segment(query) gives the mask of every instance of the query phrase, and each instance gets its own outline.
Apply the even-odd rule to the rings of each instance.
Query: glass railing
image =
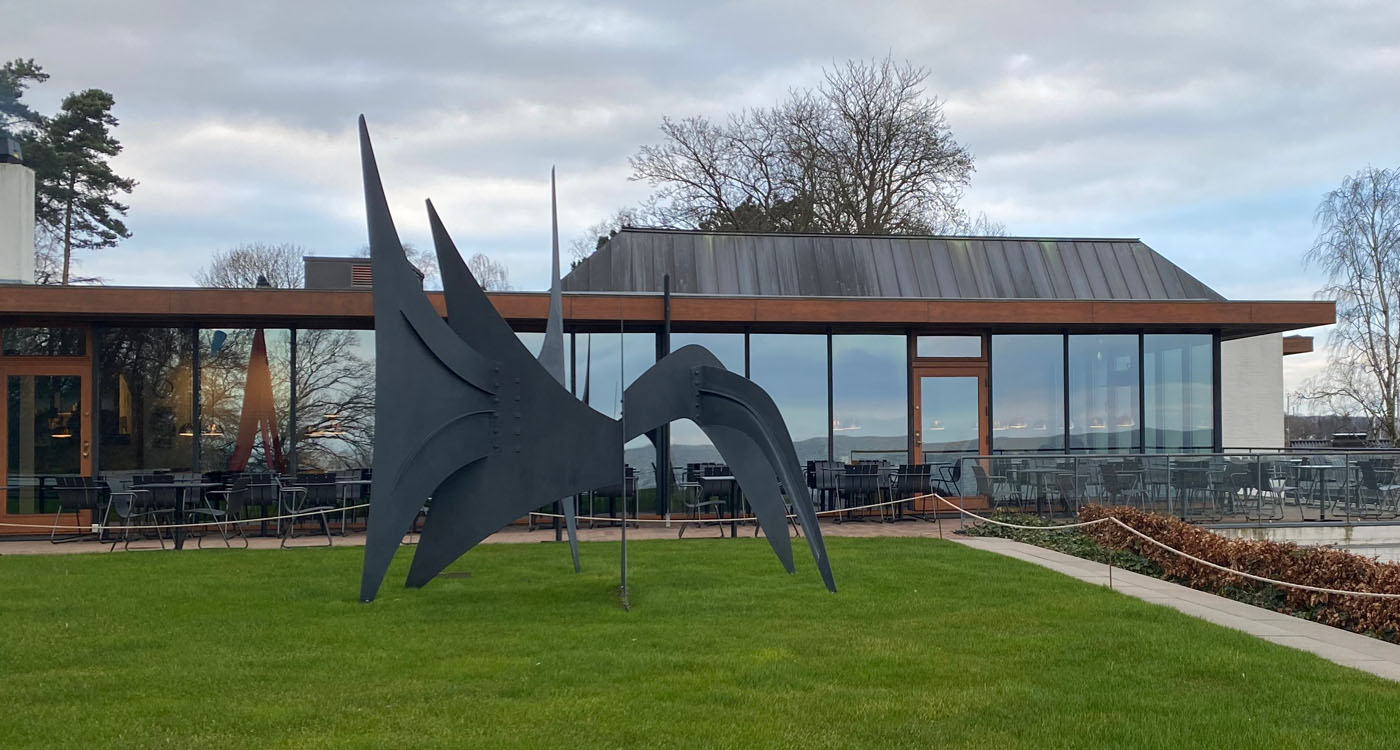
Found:
[[[1400,515],[1400,450],[1248,452],[1161,454],[1067,454],[995,455],[962,458],[962,476],[975,478],[974,494],[962,501],[968,509],[1004,510],[1048,516],[1072,516],[1085,504],[1124,505],[1200,523],[1241,523],[1396,522]]]

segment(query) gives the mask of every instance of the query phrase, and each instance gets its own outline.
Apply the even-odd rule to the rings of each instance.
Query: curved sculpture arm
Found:
[[[693,345],[674,351],[640,376],[623,394],[627,428],[624,441],[678,419],[690,419],[702,428],[719,427],[721,439],[715,442],[748,496],[776,554],[784,559],[782,546],[789,543],[783,525],[773,526],[773,518],[786,518],[786,510],[770,478],[780,477],[808,541],[809,547],[828,590],[836,590],[824,544],[805,479],[781,414],[765,391],[747,379],[725,370],[709,350]],[[766,468],[750,459],[750,454],[763,458]],[[742,436],[744,441],[734,439],[735,434]]]

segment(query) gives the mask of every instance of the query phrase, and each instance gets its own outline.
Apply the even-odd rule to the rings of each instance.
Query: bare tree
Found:
[[[296,424],[289,424],[290,351],[285,339],[268,332],[268,361],[272,374],[277,421],[285,444],[296,434],[300,465],[327,469],[353,465],[367,465],[372,458],[375,395],[372,334],[352,330],[308,329],[296,331],[298,360],[295,375],[298,407]],[[209,441],[212,451],[230,453],[242,407],[243,387],[254,331],[227,331],[224,343],[214,352],[212,331],[202,332],[205,356],[201,406],[207,420],[220,424],[223,434]],[[294,244],[249,243],[216,253],[210,263],[195,275],[201,286],[244,288],[256,286],[260,277],[276,288],[300,288],[303,284],[303,247]]]
[[[1321,232],[1306,257],[1307,263],[1322,268],[1328,279],[1318,297],[1337,300],[1337,323],[1328,338],[1328,363],[1324,371],[1305,386],[1300,397],[1325,403],[1335,414],[1359,413],[1365,415],[1382,438],[1400,439],[1397,421],[1397,396],[1400,391],[1400,170],[1366,168],[1346,178],[1340,187],[1325,196],[1314,216]]]
[[[274,288],[301,288],[304,284],[304,268],[303,257],[308,253],[304,247],[291,243],[275,243],[253,242],[238,245],[232,248],[216,251],[208,264],[194,275],[199,286],[230,288],[252,288],[258,286],[259,279],[263,279]]]
[[[658,225],[715,230],[821,232],[884,234],[968,233],[981,229],[1004,233],[1004,228],[981,217],[980,225],[958,205],[974,170],[973,155],[955,140],[939,99],[924,93],[928,70],[888,58],[848,62],[827,70],[823,82],[814,89],[791,92],[786,100],[771,108],[747,110],[718,123],[703,117],[662,120],[663,142],[642,147],[632,159],[633,179],[649,182],[657,191],[629,217]],[[576,253],[592,251],[576,245]]]
[[[508,291],[512,289],[508,276],[508,270],[504,264],[498,263],[483,253],[477,252],[467,262],[467,266],[482,288],[487,291]]]

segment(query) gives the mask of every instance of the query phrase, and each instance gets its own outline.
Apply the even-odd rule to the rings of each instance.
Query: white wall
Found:
[[[1284,395],[1282,369],[1282,334],[1271,334],[1221,342],[1221,409],[1223,446],[1227,448],[1248,447],[1284,448]]]
[[[10,163],[0,163],[0,283],[34,283],[34,209],[35,191],[34,172],[26,166]]]

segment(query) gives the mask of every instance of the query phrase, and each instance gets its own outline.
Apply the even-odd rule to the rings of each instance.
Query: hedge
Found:
[[[1348,591],[1400,593],[1400,564],[1381,562],[1335,548],[1229,538],[1183,521],[1132,508],[1090,505],[1082,508],[1078,520],[1087,521],[1113,516],[1146,535],[1173,548],[1225,567],[1276,580]],[[1144,541],[1113,523],[1084,527],[1083,532],[1107,548],[1131,551],[1156,563],[1162,569],[1164,578],[1201,590],[1248,601],[1351,631],[1400,642],[1400,600],[1328,594],[1264,584],[1202,565]]]

